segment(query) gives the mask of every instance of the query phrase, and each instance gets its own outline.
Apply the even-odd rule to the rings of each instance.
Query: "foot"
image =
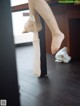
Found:
[[[52,54],[55,54],[59,49],[61,45],[63,40],[64,40],[64,34],[62,33],[59,35],[53,36],[52,40],[51,49]]]
[[[42,30],[42,27],[40,23],[37,23],[37,25],[34,17],[30,17],[28,21],[25,23],[23,33],[25,33],[37,31],[38,32]]]
[[[25,23],[23,33],[34,32],[34,21],[30,19]]]

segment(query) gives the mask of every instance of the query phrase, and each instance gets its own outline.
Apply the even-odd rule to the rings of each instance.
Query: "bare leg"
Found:
[[[46,0],[29,0],[29,3],[31,6],[32,7],[39,13],[47,24],[51,31],[52,35],[52,41],[51,48],[52,54],[56,53],[60,47],[62,42],[64,38],[64,35],[60,30],[57,23],[55,18],[50,8],[46,2],[44,1]]]
[[[39,16],[35,9],[34,9],[32,4],[30,3],[29,3],[30,17],[28,21],[25,25],[24,32],[34,32],[33,35],[34,33],[33,40],[34,54],[34,64],[33,73],[38,77],[40,77],[41,73],[41,69],[40,66],[41,68],[40,63],[40,49],[39,38],[38,33],[42,28],[41,22],[40,21]]]

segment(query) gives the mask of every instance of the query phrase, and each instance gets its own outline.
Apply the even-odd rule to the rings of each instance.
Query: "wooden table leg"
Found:
[[[46,56],[46,52],[45,39],[45,25],[44,21],[40,16],[42,27],[43,27],[41,31],[39,32],[40,44],[40,50],[41,58],[40,56],[41,62],[41,77],[45,76],[46,74],[47,76],[47,67]]]

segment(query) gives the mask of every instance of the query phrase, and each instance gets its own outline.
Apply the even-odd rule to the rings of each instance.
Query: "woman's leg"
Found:
[[[49,6],[46,2],[45,0],[29,0],[29,3],[31,6],[32,7],[39,13],[47,24],[51,31],[52,35],[52,41],[51,48],[52,54],[56,53],[60,47],[62,42],[64,38],[64,35],[60,30],[57,23],[55,18]],[[36,17],[36,14],[35,15]]]
[[[38,33],[42,28],[42,27],[39,17],[38,13],[36,11],[31,3],[29,1],[29,3],[30,17],[28,21],[25,26],[25,31],[27,32],[31,32],[32,30],[34,37],[33,35],[33,40],[34,54],[34,62],[33,73],[38,77],[40,77],[41,73],[41,69],[40,66],[41,68],[40,63],[41,65],[40,60],[40,49],[39,38]]]

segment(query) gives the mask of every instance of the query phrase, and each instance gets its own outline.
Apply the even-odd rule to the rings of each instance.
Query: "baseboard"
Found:
[[[32,44],[32,42],[25,42],[27,43],[23,43],[15,44],[15,47],[27,46],[31,46]]]

